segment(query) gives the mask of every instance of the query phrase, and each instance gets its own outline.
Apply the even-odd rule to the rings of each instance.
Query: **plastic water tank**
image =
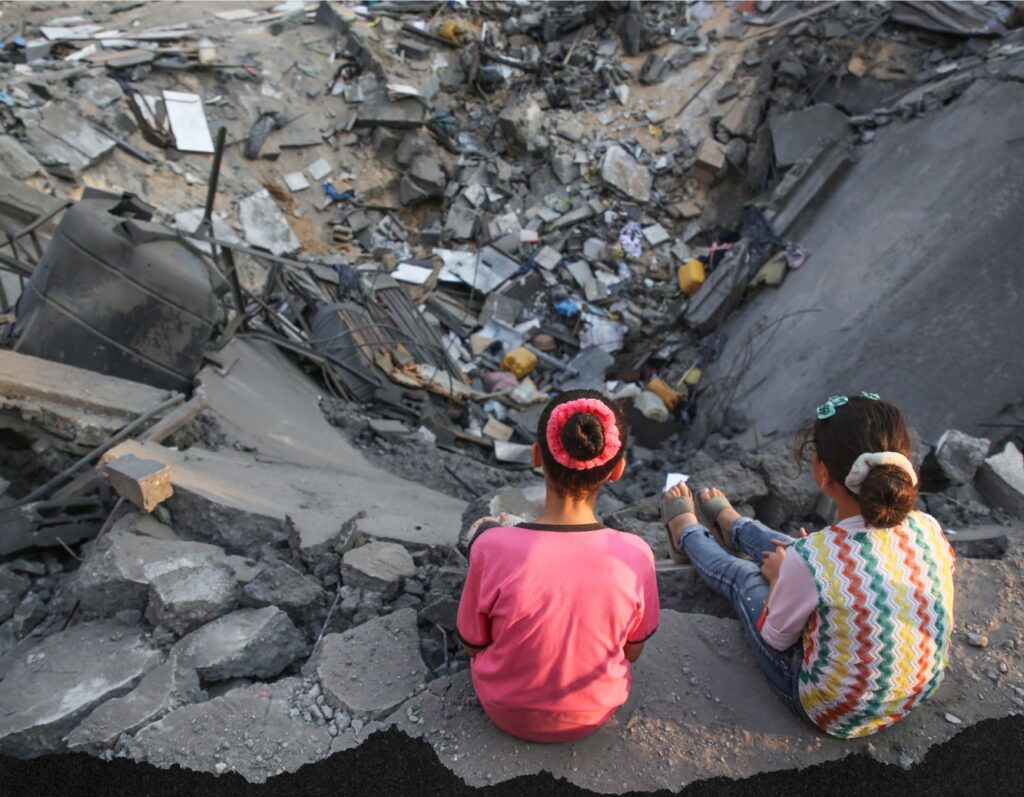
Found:
[[[119,195],[87,189],[82,199],[67,211],[19,300],[17,310],[15,351],[163,388],[187,391],[200,367],[214,327],[223,314],[217,297],[226,289],[222,279],[184,245],[170,228],[150,222],[152,209],[130,194]]]

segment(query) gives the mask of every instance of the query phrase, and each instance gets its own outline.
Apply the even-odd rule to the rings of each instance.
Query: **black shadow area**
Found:
[[[484,788],[470,788],[444,767],[428,744],[394,729],[373,734],[359,747],[255,786],[234,773],[218,777],[177,768],[167,770],[123,760],[104,762],[82,753],[48,756],[27,760],[0,756],[0,795],[7,797],[122,795],[129,796],[200,795],[269,797],[307,795],[370,797],[400,795],[481,795],[485,797],[520,797],[524,795],[588,795],[593,793],[546,774],[522,777]],[[677,793],[692,797],[708,795],[809,796],[886,795],[934,797],[938,795],[1024,795],[1024,715],[980,722],[929,752],[924,762],[908,771],[859,755],[802,769],[768,773],[741,780],[718,778],[696,782]],[[652,794],[672,794],[664,790]]]

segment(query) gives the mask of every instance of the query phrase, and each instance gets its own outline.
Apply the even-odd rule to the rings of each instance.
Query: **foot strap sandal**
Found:
[[[721,529],[716,520],[723,510],[734,507],[725,496],[717,496],[698,503],[699,518],[715,539],[723,548],[731,553],[738,552],[732,542],[730,533],[726,530]]]
[[[681,496],[663,502],[661,508],[662,520],[665,525],[668,542],[670,556],[673,561],[679,564],[685,564],[689,563],[688,557],[674,542],[668,525],[672,520],[680,515],[688,513],[695,513],[695,506],[692,496]]]

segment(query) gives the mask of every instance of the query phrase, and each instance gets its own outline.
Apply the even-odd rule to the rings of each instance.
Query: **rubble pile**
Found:
[[[757,291],[777,289],[791,269],[823,267],[800,242],[801,227],[882,128],[937,111],[982,78],[1020,79],[1024,53],[1020,16],[1009,3],[313,3],[169,4],[9,5],[0,12],[0,218],[5,236],[0,275],[0,753],[31,756],[71,749],[173,765],[190,749],[189,767],[261,780],[354,745],[384,722],[423,723],[412,697],[430,696],[468,665],[454,632],[470,527],[482,516],[536,517],[544,495],[529,456],[543,404],[559,390],[595,387],[623,401],[631,430],[628,478],[608,486],[597,507],[605,522],[644,537],[657,554],[663,607],[693,614],[732,616],[688,566],[670,564],[658,507],[667,472],[685,468],[693,485],[721,487],[741,511],[789,532],[835,519],[786,435],[762,436],[740,409],[733,375],[706,377],[725,341],[721,324]],[[984,440],[953,430],[919,449],[923,506],[941,521],[964,557],[1002,558],[1024,511],[1024,467],[1019,430]]]

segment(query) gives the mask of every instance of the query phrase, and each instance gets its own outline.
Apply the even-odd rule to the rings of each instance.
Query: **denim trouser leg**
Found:
[[[776,693],[790,709],[803,718],[797,691],[797,678],[800,662],[799,644],[781,652],[773,648],[764,641],[757,627],[757,623],[764,608],[768,591],[768,583],[761,574],[759,564],[733,556],[722,548],[701,524],[686,526],[682,531],[679,543],[703,581],[732,603],[756,660]],[[761,550],[775,550],[769,541],[774,536],[789,538],[749,520],[739,519],[730,531],[741,550],[755,553],[759,562]]]
[[[734,521],[729,530],[729,536],[736,548],[751,558],[756,564],[760,565],[762,559],[761,552],[774,552],[778,547],[773,545],[771,540],[778,540],[788,544],[793,543],[793,538],[785,534],[773,530],[758,521],[748,518],[741,517]]]

